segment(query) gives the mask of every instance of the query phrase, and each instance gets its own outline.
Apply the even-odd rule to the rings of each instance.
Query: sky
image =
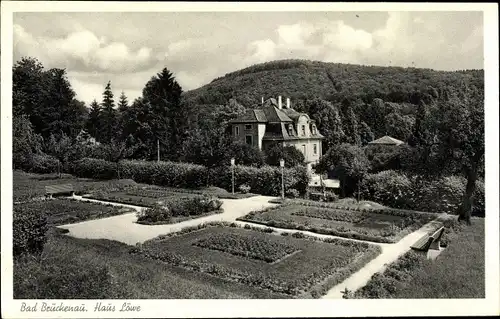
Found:
[[[282,59],[305,59],[329,62],[389,66],[417,67],[441,70],[483,69],[483,12],[450,12],[190,12],[126,13],[112,12],[103,13],[19,12],[14,14],[13,36],[14,62],[25,56],[35,57],[47,68],[65,68],[70,82],[79,99],[88,104],[94,99],[101,101],[105,85],[109,80],[116,98],[123,91],[130,101],[140,96],[144,86],[150,78],[166,67],[172,72],[184,91],[195,89],[224,74],[258,63]]]

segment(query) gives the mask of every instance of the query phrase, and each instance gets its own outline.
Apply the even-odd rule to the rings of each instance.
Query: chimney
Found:
[[[286,101],[286,108],[289,109],[290,107],[290,98],[287,98]]]
[[[278,98],[278,108],[281,109],[282,109],[282,98],[281,94]]]

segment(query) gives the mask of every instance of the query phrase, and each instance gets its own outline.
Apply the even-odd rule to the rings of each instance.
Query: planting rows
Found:
[[[216,234],[216,235],[196,241],[193,245],[204,248],[216,250],[229,253],[233,255],[246,257],[267,262],[270,263],[275,262],[292,253],[297,251],[296,247],[288,245],[284,243],[259,240],[250,240],[246,237],[236,234]]]
[[[84,202],[70,199],[49,199],[51,200],[46,200],[14,205],[14,212],[20,215],[29,215],[34,213],[47,216],[47,223],[54,225],[59,225],[73,223],[86,220],[108,217],[131,212],[134,210],[119,207],[88,202]]]
[[[336,208],[316,207],[311,204],[306,205],[298,203],[288,203],[284,205],[250,213],[238,220],[257,223],[273,227],[311,231],[318,233],[356,239],[387,243],[396,242],[404,236],[414,230],[437,217],[433,214],[388,209],[374,210],[344,210]]]
[[[228,227],[204,225],[175,234],[169,234],[147,242],[135,248],[131,252],[173,265],[203,273],[208,273],[224,279],[288,295],[292,297],[317,297],[323,294],[330,288],[343,280],[381,252],[380,248],[369,244],[339,240],[321,241],[315,238],[301,238],[278,236],[273,234],[235,227]],[[268,263],[255,259],[256,254],[269,253]],[[244,248],[249,250],[248,256],[242,256]],[[292,253],[285,258],[279,259],[285,252]],[[269,263],[271,259],[278,262]],[[281,248],[284,252],[278,253]]]

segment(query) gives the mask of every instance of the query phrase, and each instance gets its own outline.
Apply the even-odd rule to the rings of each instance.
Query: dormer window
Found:
[[[307,126],[303,125],[301,127],[302,136],[305,136],[306,134],[306,127]]]
[[[316,127],[313,123],[312,128],[312,134],[315,135],[317,134]]]
[[[288,134],[289,136],[293,136],[293,126],[294,125],[290,124],[288,126]]]

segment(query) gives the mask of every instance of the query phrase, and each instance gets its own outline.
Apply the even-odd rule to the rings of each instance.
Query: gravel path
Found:
[[[216,221],[227,221],[232,222],[237,218],[245,215],[251,211],[256,210],[260,210],[270,206],[276,206],[267,202],[275,197],[263,196],[256,196],[243,199],[222,199],[224,213],[197,218],[174,224],[160,225],[144,225],[136,223],[137,218],[136,213],[131,213],[99,219],[80,222],[73,224],[61,225],[60,228],[69,229],[69,235],[77,238],[98,239],[107,239],[119,241],[130,245],[134,245],[164,234],[177,231],[185,227],[197,225],[205,222]],[[80,196],[73,196],[78,200],[93,202],[98,202],[118,206],[132,208],[138,211],[145,209],[145,207],[123,204],[106,202],[92,199],[85,199]]]
[[[353,292],[365,286],[375,273],[383,271],[387,266],[389,264],[397,260],[403,254],[410,250],[410,246],[413,244],[424,235],[441,226],[442,222],[432,221],[421,228],[403,238],[399,242],[392,244],[387,244],[381,245],[382,249],[382,253],[377,257],[368,263],[361,269],[339,284],[330,289],[327,294],[322,297],[324,299],[341,299],[343,294],[342,293],[346,288]]]

